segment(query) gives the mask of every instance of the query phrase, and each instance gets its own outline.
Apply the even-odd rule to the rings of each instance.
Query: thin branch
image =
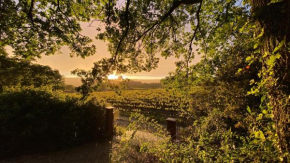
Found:
[[[204,36],[201,32],[201,30],[199,26],[199,30],[201,34],[204,46],[205,46],[205,58],[206,60],[207,48],[207,44],[205,40],[205,34]]]
[[[94,21],[104,21],[99,19],[95,19],[87,26],[90,27],[95,27],[90,25],[92,25]],[[104,8],[103,6],[99,14],[98,15],[102,14],[102,13],[104,9]]]
[[[188,69],[188,67],[189,61],[192,55],[192,44],[195,37],[198,29],[199,29],[200,23],[200,14],[202,3],[202,1],[201,1],[198,9],[196,14],[197,16],[197,25],[194,32],[192,37],[190,41],[189,50],[189,55],[186,62],[187,66]]]
[[[198,29],[200,25],[200,13],[202,5],[202,1],[201,1],[198,9],[196,14],[197,16],[197,25],[194,32],[190,42],[189,51],[191,56],[192,50],[192,43],[196,35]]]
[[[115,62],[117,56],[120,49],[121,45],[123,41],[127,35],[129,30],[129,24],[130,26],[129,21],[129,12],[130,0],[127,0],[126,6],[126,10],[125,12],[126,18],[125,16],[126,20],[126,28],[119,42],[115,53],[113,57],[113,62]]]
[[[96,26],[92,26],[92,24],[96,21],[102,22],[102,20],[96,19],[94,19],[94,21],[93,19],[87,27],[98,27]]]
[[[31,0],[31,2],[29,10],[27,14],[28,20],[29,18],[33,26],[34,26],[33,14],[32,13],[34,5],[34,0]]]
[[[178,27],[179,24],[178,23],[170,13],[170,17],[173,23],[174,22]]]
[[[170,9],[162,16],[160,20],[156,21],[153,25],[143,32],[144,33],[140,35],[135,41],[136,42],[138,41],[151,30],[158,24],[161,24],[165,19],[166,21],[166,18],[172,14],[172,12],[182,4],[187,4],[185,5],[200,3],[203,1],[201,0],[180,0],[182,1],[177,1],[173,2],[173,3]]]
[[[199,19],[199,14],[201,6],[202,0],[182,0],[173,2],[171,7],[163,16],[147,29],[135,40],[132,42],[137,42],[145,36],[149,31],[153,30],[153,33],[158,28],[160,24],[168,18],[176,8],[183,4],[188,5],[193,4],[200,3],[199,9],[198,12],[198,21]],[[123,40],[124,42],[125,37],[127,37],[129,29],[129,20],[128,16],[129,14],[129,10],[130,0],[127,0],[125,15],[126,15],[126,28],[118,44],[114,55],[112,58],[112,63],[113,65],[116,60],[116,58],[121,47]]]
[[[216,26],[214,27],[216,28],[214,28],[210,31],[208,36],[212,35],[215,31],[225,23],[228,21],[228,11],[230,4],[228,3],[226,7],[226,13],[224,21],[219,24]]]
[[[189,55],[186,61],[186,66],[187,72],[186,77],[188,78],[189,61],[192,55],[192,44],[195,37],[198,29],[199,29],[200,23],[200,14],[202,5],[202,1],[201,1],[196,14],[197,16],[197,24],[194,32],[192,37],[190,41],[189,50]]]
[[[110,20],[111,12],[111,0],[109,0],[108,6],[108,10],[107,23],[110,25],[111,24],[109,18]]]
[[[206,42],[204,38],[204,35],[202,33],[200,27],[199,30],[201,34],[204,46],[205,50],[204,55],[204,61],[208,60],[207,59],[207,46]],[[205,66],[205,62],[203,62],[204,75],[205,74],[206,76]]]
[[[70,23],[68,24],[71,24],[71,26],[78,34],[78,36],[85,36],[79,33],[79,32],[73,24],[68,16],[61,10],[60,5],[60,0],[57,0],[57,7],[56,11],[60,11],[62,15],[64,15],[66,20]]]

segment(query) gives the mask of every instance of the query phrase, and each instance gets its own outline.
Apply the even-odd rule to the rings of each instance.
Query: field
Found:
[[[180,111],[184,110],[188,108],[188,103],[185,99],[181,94],[167,92],[163,89],[151,89],[147,90],[130,90],[122,91],[119,95],[113,91],[95,92],[91,97],[91,98],[95,97],[99,102],[108,106],[112,106],[120,110],[122,115],[127,115],[131,112],[138,112],[147,115],[158,117],[178,117],[180,112]]]

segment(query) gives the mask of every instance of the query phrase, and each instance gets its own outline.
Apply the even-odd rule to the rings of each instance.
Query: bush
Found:
[[[244,89],[240,89],[237,85],[231,85],[223,85],[208,87],[199,87],[192,91],[189,97],[190,101],[190,108],[184,111],[183,121],[186,121],[187,125],[178,132],[178,140],[175,144],[168,141],[151,141],[142,139],[137,136],[127,139],[122,139],[116,146],[117,154],[113,155],[112,161],[121,162],[128,160],[127,162],[155,162],[178,162],[268,162],[278,162],[282,160],[279,157],[279,151],[275,147],[274,140],[276,136],[273,127],[274,126],[271,113],[263,111],[259,108],[258,98],[249,97]],[[138,116],[132,121],[127,130],[131,131],[134,130],[137,134],[144,130],[143,127],[151,124],[149,118]],[[154,131],[149,133],[157,134],[166,129],[158,129],[156,133]],[[161,140],[166,140],[166,134],[162,133]],[[152,128],[157,124],[152,124],[151,127]]]
[[[93,100],[88,101],[85,103],[81,102],[78,97],[69,96],[62,93],[55,93],[42,90],[34,90],[28,89],[17,92],[12,92],[0,94],[0,141],[0,158],[18,154],[29,153],[37,151],[49,151],[72,145],[79,144],[83,142],[93,140],[101,137],[103,133],[104,120],[105,114],[104,109],[96,104]]]

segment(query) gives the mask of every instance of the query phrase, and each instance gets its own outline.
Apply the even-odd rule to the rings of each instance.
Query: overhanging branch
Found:
[[[196,14],[197,16],[197,25],[194,32],[192,37],[190,41],[189,52],[191,56],[192,50],[192,44],[195,37],[198,29],[199,29],[200,23],[200,13],[202,5],[202,1],[201,1],[198,9]]]
[[[202,5],[202,1],[201,1],[196,14],[197,18],[197,24],[194,32],[192,37],[190,41],[189,49],[189,53],[188,57],[186,61],[186,70],[187,68],[186,74],[187,72],[186,76],[188,79],[189,67],[189,61],[192,55],[192,44],[195,37],[198,29],[199,29],[200,25],[200,14]]]
[[[29,10],[27,14],[28,18],[28,20],[29,18],[31,22],[34,27],[33,14],[32,13],[34,5],[34,0],[31,0],[31,2]]]
[[[201,0],[179,0],[181,1],[177,1],[173,2],[173,3],[170,9],[162,16],[160,20],[157,21],[141,34],[135,41],[136,42],[138,41],[151,30],[157,25],[162,23],[165,19],[171,15],[173,11],[181,5],[183,4],[188,5],[193,4],[200,3],[203,1]]]
[[[126,28],[119,42],[115,53],[113,57],[113,62],[115,62],[117,56],[120,49],[121,45],[123,41],[127,35],[129,30],[129,12],[130,0],[127,0],[126,6],[126,10],[125,12],[126,18],[125,16],[126,20]]]
[[[197,12],[198,22],[198,27],[199,25],[199,15],[200,9],[202,5],[202,0],[180,0],[178,1],[174,1],[172,4],[172,5],[168,11],[158,20],[154,23],[148,28],[140,35],[139,35],[137,39],[136,39],[131,43],[136,43],[145,36],[148,32],[152,30],[156,30],[156,26],[158,26],[169,17],[170,17],[174,10],[180,6],[181,5],[190,5],[200,3],[200,4],[199,8]],[[129,29],[129,17],[128,19],[129,14],[129,10],[130,0],[127,0],[126,7],[125,16],[126,14],[126,28],[122,35],[122,36],[119,42],[118,43],[116,50],[112,59],[113,59],[113,64],[116,60],[116,58],[121,48],[121,46],[125,38],[127,37]],[[193,40],[195,36],[191,39]],[[197,30],[196,28],[195,32],[196,34],[196,30]],[[174,22],[174,19],[173,20]],[[192,41],[191,42],[192,44]]]
[[[71,26],[71,29],[72,27],[75,31],[76,33],[77,31],[78,36],[85,36],[81,34],[77,28],[76,30],[76,28],[68,16],[61,10],[60,5],[60,0],[57,0],[57,7],[56,11],[58,11],[64,16],[67,21]]]

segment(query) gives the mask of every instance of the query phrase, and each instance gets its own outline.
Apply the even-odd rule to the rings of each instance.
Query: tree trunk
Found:
[[[283,160],[283,162],[287,162],[287,156],[284,156],[289,152],[290,128],[289,130],[290,123],[289,119],[290,111],[290,68],[290,49],[286,49],[290,46],[289,42],[290,40],[290,0],[283,0],[279,2],[274,3],[270,3],[272,0],[251,0],[251,10],[253,18],[257,27],[257,35],[264,29],[264,33],[261,39],[260,49],[261,51],[262,64],[263,68],[262,69],[263,74],[262,79],[262,83],[265,82],[264,86],[266,89],[265,93],[269,100],[269,103],[272,108],[272,112],[274,116],[275,125],[276,133],[278,137],[278,142],[277,146],[281,153],[281,157]],[[278,54],[282,56],[276,59],[275,64],[269,64],[270,58]],[[276,47],[279,47],[279,44],[281,47],[278,51],[274,52]]]

